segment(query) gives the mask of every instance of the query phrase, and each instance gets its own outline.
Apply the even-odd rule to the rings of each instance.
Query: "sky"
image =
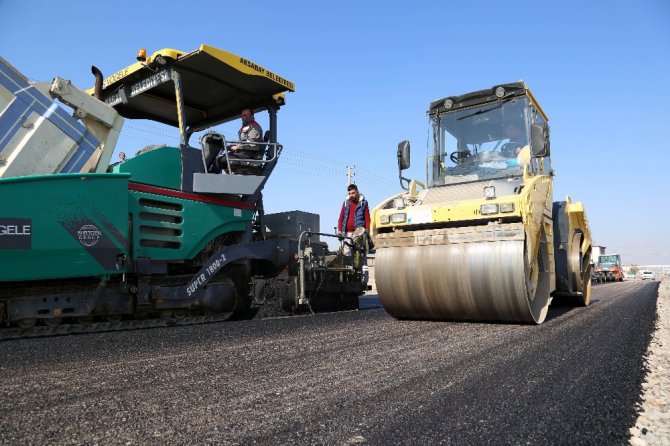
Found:
[[[203,43],[243,56],[295,83],[297,91],[287,94],[286,106],[279,111],[279,140],[286,149],[264,191],[265,212],[301,210],[320,214],[322,232],[333,232],[347,188],[347,166],[353,166],[353,179],[372,207],[400,191],[396,155],[397,143],[409,139],[412,149],[412,165],[403,175],[425,181],[429,129],[426,111],[432,100],[524,79],[549,118],[554,176],[554,200],[583,201],[595,244],[607,247],[607,253],[621,253],[624,264],[670,264],[670,217],[668,175],[670,148],[666,134],[670,129],[670,2],[664,0],[610,1],[413,1],[395,5],[387,1],[299,1],[265,2],[190,1],[173,8],[164,2],[119,0],[114,2],[0,0],[0,54],[33,81],[48,81],[58,75],[85,89],[93,85],[90,65],[98,66],[106,76],[133,63],[139,47],[150,53],[166,47],[190,52]],[[127,120],[113,158],[121,151],[131,154],[149,144],[176,142],[176,130],[140,121]],[[228,136],[235,136],[238,122],[219,129]]]

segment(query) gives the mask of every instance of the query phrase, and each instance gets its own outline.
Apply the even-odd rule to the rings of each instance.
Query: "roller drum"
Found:
[[[523,239],[385,247],[377,250],[375,265],[376,286],[382,303],[386,310],[395,317],[403,319],[463,320],[476,321],[499,321],[541,323],[545,318],[549,301],[549,273],[545,263],[548,258],[545,243],[541,243],[530,265],[525,259],[526,241]]]

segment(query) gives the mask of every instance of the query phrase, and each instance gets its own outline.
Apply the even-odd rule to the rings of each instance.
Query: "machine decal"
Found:
[[[194,292],[198,291],[200,287],[208,282],[213,276],[217,274],[220,270],[227,262],[225,253],[218,253],[202,268],[205,272],[197,275],[186,287],[186,294],[190,297]]]
[[[78,218],[70,221],[58,221],[61,225],[77,242],[81,244],[88,253],[106,270],[118,270],[117,257],[122,251],[107,234],[91,221],[87,219]]]
[[[77,233],[77,237],[81,244],[87,247],[91,247],[96,245],[100,239],[102,233],[98,227],[94,225],[87,224],[83,226],[79,229]]]
[[[286,263],[285,257],[288,250],[288,239],[271,239],[230,246],[221,249],[212,255],[190,282],[178,290],[178,299],[186,299],[196,294],[215,276],[227,265],[235,261],[242,259],[263,259],[268,260],[277,265],[282,265]]]
[[[129,182],[128,185],[128,189],[132,191],[144,192],[149,193],[202,202],[215,204],[237,208],[251,210],[255,209],[254,205],[247,203],[243,203],[220,199],[198,194],[191,193],[170,189],[142,184]]]
[[[31,249],[32,235],[32,220],[27,218],[0,218],[0,249]]]
[[[115,73],[105,79],[103,84],[103,88],[107,88],[110,85],[119,80],[121,80],[125,78],[130,72],[130,69],[131,68],[127,67]]]
[[[258,65],[242,57],[240,57],[239,63],[247,67],[252,69],[257,72],[287,88],[295,91],[295,85],[291,82],[277,75],[269,70]]]
[[[136,96],[157,86],[170,80],[170,70],[164,70],[150,76],[135,83],[130,86],[130,97]],[[105,102],[111,106],[114,106],[124,102],[124,96],[118,91],[105,99]]]

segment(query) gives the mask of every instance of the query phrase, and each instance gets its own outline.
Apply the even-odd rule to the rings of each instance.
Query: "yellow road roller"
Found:
[[[590,299],[590,263],[592,238],[582,203],[569,200],[554,202],[548,118],[524,82],[515,82],[457,96],[446,97],[431,103],[428,113],[432,134],[432,154],[428,157],[426,183],[405,178],[402,171],[410,167],[410,146],[408,141],[400,142],[397,153],[400,183],[404,191],[380,203],[373,211],[371,230],[376,245],[375,280],[381,302],[389,314],[400,319],[414,319],[543,323],[553,299],[586,306]]]

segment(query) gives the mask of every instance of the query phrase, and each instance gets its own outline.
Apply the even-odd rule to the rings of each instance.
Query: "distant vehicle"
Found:
[[[641,274],[642,281],[643,280],[647,279],[654,280],[654,276],[653,272],[649,271],[643,271]]]
[[[611,254],[609,255],[601,255],[597,257],[597,263],[595,266],[595,278],[597,282],[624,281],[624,275],[621,262],[621,256],[618,254]]]

